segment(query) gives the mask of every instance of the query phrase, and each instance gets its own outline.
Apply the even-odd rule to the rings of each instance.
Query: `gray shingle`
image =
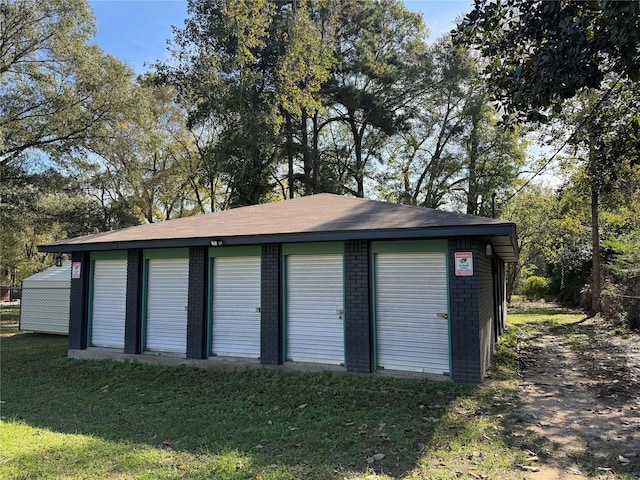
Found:
[[[245,245],[249,242],[248,238],[255,237],[253,243],[260,243],[273,236],[304,236],[303,241],[310,241],[314,234],[321,235],[323,240],[330,239],[328,234],[340,233],[343,239],[356,232],[360,237],[367,232],[396,232],[395,238],[403,237],[403,232],[414,230],[460,228],[461,236],[465,227],[489,227],[488,232],[498,227],[504,240],[505,233],[511,230],[515,233],[515,226],[511,223],[493,219],[431,209],[329,194],[319,194],[294,199],[238,208],[230,210],[133,227],[125,229],[69,239],[42,246],[41,251],[65,251],[84,250],[99,245],[125,249],[132,242],[155,242],[164,240],[219,239],[231,244],[225,240],[242,238]],[[513,244],[509,250],[516,250],[513,239],[506,243]]]

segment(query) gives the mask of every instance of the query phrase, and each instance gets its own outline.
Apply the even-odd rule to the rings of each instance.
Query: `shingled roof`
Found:
[[[135,248],[153,248],[216,245],[236,245],[364,239],[380,240],[385,239],[445,238],[459,236],[485,236],[491,241],[497,254],[507,262],[517,261],[517,244],[515,236],[515,224],[494,219],[424,208],[329,194],[319,194],[282,201],[244,207],[192,217],[188,217],[69,239],[41,246],[40,250],[46,252],[65,252],[99,250],[113,250]]]

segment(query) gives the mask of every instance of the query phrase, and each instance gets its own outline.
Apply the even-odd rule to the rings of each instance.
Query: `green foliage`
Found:
[[[327,122],[332,130],[335,122],[349,134],[352,147],[349,156],[344,159],[350,181],[343,186],[344,190],[360,197],[364,196],[364,183],[371,161],[379,158],[379,151],[387,139],[407,126],[407,121],[411,117],[415,99],[425,88],[425,74],[430,67],[424,39],[425,31],[421,17],[405,8],[399,0],[385,0],[381,2],[351,0],[339,3],[336,32],[333,41],[336,45],[336,62],[323,92],[326,97],[326,104],[332,115]]]
[[[52,264],[54,258],[37,252],[37,245],[54,241],[69,237],[93,233],[104,229],[103,212],[95,200],[82,194],[80,182],[76,179],[68,177],[53,169],[40,170],[34,166],[32,171],[23,166],[8,163],[0,166],[0,196],[2,203],[0,210],[0,281],[19,287],[20,280]]]
[[[638,139],[639,121],[637,103],[640,73],[640,5],[636,2],[613,2],[605,0],[586,2],[560,2],[509,0],[477,1],[474,10],[460,23],[455,37],[457,42],[479,50],[485,60],[483,74],[492,88],[493,96],[506,109],[504,120],[547,122],[550,111],[556,116],[569,106],[569,114],[561,118],[571,133],[562,145],[573,147],[574,161],[580,162],[583,191],[588,193],[590,206],[592,271],[590,282],[590,312],[600,312],[601,278],[599,216],[605,197],[615,191],[623,171],[638,162],[640,147]]]
[[[559,111],[566,100],[586,89],[599,89],[610,73],[634,81],[640,80],[640,5],[633,1],[610,1],[604,0],[577,2],[510,0],[483,0],[475,3],[474,8],[459,25],[455,40],[479,50],[487,60],[483,72],[494,89],[496,98],[511,112],[516,111],[523,117],[532,120],[545,120],[544,111],[550,108]]]
[[[630,197],[628,207],[624,209],[618,217],[617,227],[610,232],[610,236],[603,243],[603,247],[607,260],[607,274],[603,296],[603,311],[608,317],[622,319],[632,328],[640,331],[640,202],[640,188]]]
[[[407,127],[388,142],[385,151],[388,157],[387,164],[378,176],[379,188],[384,198],[395,202],[435,208],[448,204],[469,214],[491,216],[491,194],[497,194],[498,203],[512,192],[525,160],[524,143],[519,129],[506,129],[498,125],[496,113],[489,101],[485,86],[477,75],[472,55],[463,49],[451,47],[448,37],[444,37],[430,48],[429,52],[433,59],[432,71],[423,78],[428,88],[414,100],[416,114]]]
[[[517,223],[521,262],[509,267],[508,292],[533,273],[551,279],[550,295],[575,305],[590,279],[589,257],[602,258],[608,291],[634,292],[630,270],[638,221],[633,213],[639,153],[638,86],[629,57],[637,46],[637,6],[608,2],[535,2],[516,18],[513,14],[521,1],[479,2],[461,28],[462,43],[482,45],[482,61],[445,37],[429,47],[422,19],[397,0],[190,0],[186,27],[175,32],[172,60],[136,80],[129,68],[88,43],[95,27],[87,2],[12,0],[2,3],[2,39],[8,39],[0,61],[0,147],[2,207],[0,211],[3,281],[16,281],[52,262],[36,252],[35,245],[62,238],[323,191],[361,196],[369,193],[395,202],[490,215],[493,193],[500,218]],[[490,101],[492,85],[512,109],[543,110],[563,104],[562,114],[555,117],[562,130],[571,132],[563,152],[568,183],[558,192],[522,183],[528,160],[521,127],[503,128]],[[485,64],[492,83],[485,83],[477,69]],[[567,48],[575,50],[574,63],[566,61]],[[597,213],[586,207],[596,194]],[[594,230],[592,219],[601,220],[599,230]],[[595,52],[599,62],[585,62]],[[594,33],[588,45],[581,40]],[[589,230],[597,231],[595,245]],[[546,37],[534,35],[544,28]]]
[[[545,300],[549,298],[550,288],[550,280],[544,277],[532,275],[525,279],[518,292],[528,300]]]
[[[190,106],[190,126],[212,121],[217,131],[217,142],[211,145],[206,161],[208,170],[220,175],[227,182],[231,205],[254,204],[265,200],[278,184],[284,195],[292,196],[300,189],[307,194],[322,191],[346,191],[358,196],[364,196],[364,181],[369,174],[371,161],[377,158],[383,142],[402,128],[411,114],[412,95],[424,88],[421,75],[425,68],[424,28],[420,16],[410,12],[397,0],[340,2],[329,0],[275,2],[259,0],[192,0],[189,4],[190,17],[184,29],[177,31],[173,44],[173,61],[157,66],[162,82],[177,86],[180,101]],[[280,155],[284,152],[288,160],[287,178],[281,178]],[[337,137],[342,141],[332,149]]]
[[[94,21],[87,2],[83,0],[54,0],[43,2],[32,0],[10,0],[2,3],[2,18],[0,36],[4,45],[0,59],[0,84],[2,91],[0,98],[0,129],[3,139],[0,149],[0,163],[24,161],[26,155],[33,154],[34,150],[46,155],[54,162],[61,162],[64,157],[90,145],[91,141],[107,134],[109,125],[114,125],[122,113],[135,106],[135,98],[129,94],[128,87],[132,72],[127,66],[88,43],[95,29]]]
[[[208,146],[205,167],[211,176],[220,176],[228,186],[229,203],[234,206],[260,203],[273,190],[278,168],[278,157],[283,140],[284,113],[292,115],[320,106],[316,95],[322,82],[326,80],[332,57],[319,24],[313,21],[311,6],[304,2],[271,2],[260,0],[194,0],[189,2],[190,17],[184,29],[177,31],[173,44],[174,63],[158,66],[161,81],[177,86],[181,102],[194,106],[190,112],[190,126],[212,122],[217,130],[216,141]]]
[[[513,222],[517,225],[517,237],[520,253],[518,263],[507,265],[507,297],[510,298],[514,291],[518,289],[518,285],[528,276],[538,271],[543,272],[547,269],[547,265],[553,262],[558,249],[557,242],[562,238],[563,222],[559,218],[557,197],[551,188],[531,184],[522,189],[503,206],[500,212],[501,219]]]

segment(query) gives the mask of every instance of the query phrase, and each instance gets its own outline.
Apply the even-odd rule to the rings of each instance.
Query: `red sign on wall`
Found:
[[[80,279],[81,277],[81,262],[73,262],[72,265],[72,273],[71,278],[74,279]]]
[[[472,252],[455,252],[455,276],[473,276],[473,257]]]

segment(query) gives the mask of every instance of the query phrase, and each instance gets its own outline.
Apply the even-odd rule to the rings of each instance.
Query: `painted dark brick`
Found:
[[[282,363],[283,342],[281,296],[281,244],[266,244],[262,246],[261,267],[261,364],[274,365]]]
[[[372,341],[370,305],[370,281],[369,270],[370,260],[369,256],[370,248],[370,242],[363,240],[345,241],[344,248],[344,280],[345,290],[344,294],[345,310],[345,358],[347,370],[353,372],[368,373],[372,371]]]
[[[475,276],[478,283],[479,305],[478,315],[479,317],[479,338],[480,360],[480,370],[481,378],[485,373],[490,363],[494,345],[494,337],[493,333],[494,325],[494,301],[492,259],[484,255],[484,246],[482,245],[477,254],[477,272]]]
[[[207,301],[208,258],[207,247],[189,247],[189,279],[187,317],[187,348],[186,357],[192,359],[201,359],[206,358],[207,354]]]
[[[74,252],[72,255],[72,262],[80,262],[81,266],[81,274],[79,279],[71,278],[70,299],[69,329],[68,344],[69,349],[87,349],[88,329],[89,291],[90,263],[90,254],[87,252]]]
[[[480,304],[478,282],[478,240],[474,238],[460,237],[449,240],[449,251],[448,256],[450,277],[449,282],[450,308],[451,351],[452,367],[451,377],[454,381],[464,383],[481,383],[482,377],[480,346],[480,332],[479,310]],[[474,276],[455,276],[455,252],[473,252]]]
[[[124,353],[136,354],[141,352],[142,338],[141,306],[142,304],[142,270],[143,264],[142,251],[138,249],[132,249],[127,251],[127,275],[126,298],[125,323],[125,336]]]

